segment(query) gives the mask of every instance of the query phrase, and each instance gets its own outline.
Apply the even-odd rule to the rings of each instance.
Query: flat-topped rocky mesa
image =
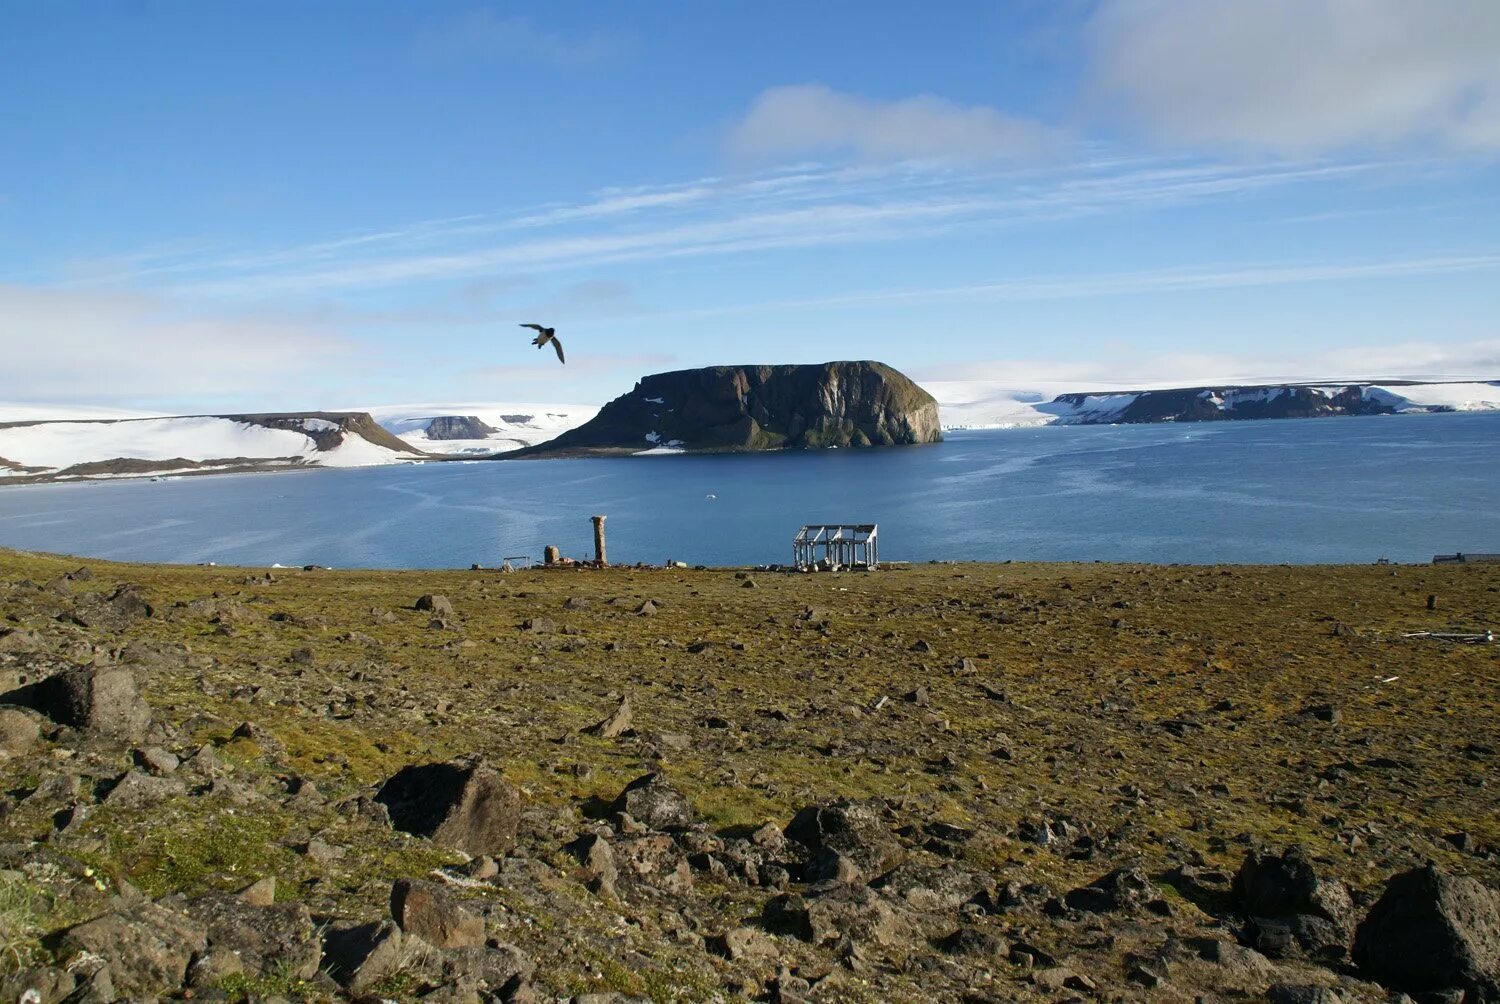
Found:
[[[872,361],[838,361],[821,364],[719,366],[655,374],[642,378],[632,391],[606,404],[594,419],[526,452],[530,454],[640,452],[657,448],[722,452],[906,445],[936,442],[941,439],[937,401],[909,378],[883,363]]]

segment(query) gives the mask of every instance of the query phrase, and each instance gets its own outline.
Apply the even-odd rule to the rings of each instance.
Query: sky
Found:
[[[878,358],[922,380],[1072,383],[1082,390],[1267,379],[1500,378],[1500,4],[1492,0],[1018,0],[1007,2],[499,3],[0,0],[0,401],[192,412],[355,407],[421,401],[605,402],[649,372],[706,365]],[[569,362],[531,347],[524,321],[556,326]]]

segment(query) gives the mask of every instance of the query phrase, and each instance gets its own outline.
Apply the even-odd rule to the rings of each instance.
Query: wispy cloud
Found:
[[[902,289],[866,289],[822,297],[755,302],[671,313],[673,317],[704,317],[728,314],[900,304],[1066,300],[1094,297],[1239,288],[1500,271],[1500,253],[1427,257],[1371,262],[1264,264],[1209,268],[1187,267],[1091,275],[1037,276],[984,283]]]
[[[839,91],[818,83],[774,86],[760,93],[745,114],[732,127],[726,140],[726,151],[734,158],[755,161],[804,156],[849,155],[862,160],[887,161],[933,158],[960,160],[1034,159],[1060,146],[1061,136],[1055,129],[984,106],[962,106],[931,94],[884,101]]]
[[[352,290],[596,268],[610,264],[694,258],[768,250],[895,241],[958,231],[995,230],[1043,221],[1168,207],[1213,199],[1234,199],[1268,189],[1333,182],[1365,174],[1411,169],[1403,162],[1226,164],[1097,156],[1065,166],[967,169],[924,163],[801,168],[696,180],[653,188],[607,191],[577,203],[425,221],[294,246],[195,257],[123,270],[112,278],[122,284],[151,284],[187,297],[247,299],[306,298]]]

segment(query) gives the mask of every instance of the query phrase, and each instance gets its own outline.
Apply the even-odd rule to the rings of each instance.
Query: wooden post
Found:
[[[594,531],[594,541],[596,556],[596,563],[602,567],[607,566],[604,523],[606,518],[604,515],[596,515],[591,517]]]

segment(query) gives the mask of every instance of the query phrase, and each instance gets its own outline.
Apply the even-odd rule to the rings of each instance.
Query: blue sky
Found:
[[[1500,376],[1500,5],[1488,0],[1138,0],[899,3],[136,3],[0,4],[0,399],[178,410],[339,407],[408,401],[604,401],[648,371],[706,364],[880,358],[921,378],[1107,384],[1375,376]],[[570,354],[566,367],[528,346],[523,320],[556,324]]]

